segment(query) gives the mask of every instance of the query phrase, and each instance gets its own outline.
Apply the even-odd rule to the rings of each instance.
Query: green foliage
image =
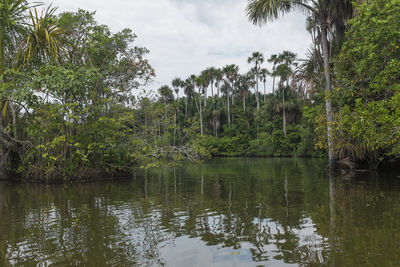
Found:
[[[267,133],[261,133],[257,139],[250,140],[249,144],[248,153],[251,156],[255,156],[266,157],[273,156],[275,151],[274,146],[274,141],[271,135]]]
[[[400,37],[400,3],[395,0],[386,1],[379,0],[369,3],[357,4],[358,16],[349,21],[349,30],[342,50],[336,61],[336,67],[338,74],[339,86],[333,95],[342,106],[335,117],[335,139],[337,139],[337,150],[339,155],[352,157],[359,160],[367,160],[373,168],[381,161],[387,157],[399,157],[397,150],[399,144],[400,108],[400,47],[398,41]]]

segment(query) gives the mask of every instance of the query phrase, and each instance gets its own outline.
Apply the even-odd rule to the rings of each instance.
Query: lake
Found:
[[[100,266],[325,266],[400,266],[400,177],[400,173],[384,174],[361,172],[351,178],[334,178],[328,176],[325,161],[314,159],[274,159],[220,158],[201,164],[188,163],[183,166],[146,170],[129,180],[96,182],[83,184],[59,184],[49,185],[0,182],[0,266],[20,265],[25,266],[69,266],[73,265]]]

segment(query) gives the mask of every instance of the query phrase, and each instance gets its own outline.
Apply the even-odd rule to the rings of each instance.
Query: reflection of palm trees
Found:
[[[162,254],[162,246],[170,246],[180,236],[197,237],[196,242],[201,239],[204,245],[218,245],[227,249],[240,248],[242,243],[246,243],[246,247],[250,247],[254,261],[267,261],[272,249],[275,253],[275,259],[288,263],[311,264],[316,261],[315,248],[301,242],[298,237],[306,210],[314,216],[317,228],[326,227],[329,235],[329,217],[323,217],[313,210],[314,205],[328,204],[327,181],[315,178],[322,172],[315,172],[315,166],[308,167],[309,173],[301,170],[302,174],[297,180],[291,179],[293,172],[300,172],[291,160],[283,160],[280,167],[268,160],[253,160],[243,164],[243,159],[220,160],[227,163],[206,166],[190,165],[180,168],[144,170],[144,174],[140,173],[132,184],[106,184],[107,192],[101,199],[98,195],[104,185],[94,189],[78,187],[73,190],[62,188],[54,194],[58,199],[48,192],[50,187],[43,187],[43,191],[28,191],[23,197],[19,194],[13,194],[13,204],[20,203],[18,216],[30,210],[35,214],[39,209],[29,209],[39,203],[45,209],[51,202],[60,212],[64,234],[58,235],[63,247],[56,245],[60,251],[68,251],[72,247],[81,246],[83,250],[92,248],[104,249],[109,257],[117,249],[122,249],[118,252],[132,257],[127,262],[133,258],[140,263],[156,264]],[[47,226],[42,223],[35,229],[36,239],[31,240],[40,243]],[[295,198],[294,193],[298,186],[304,186],[305,198]],[[49,248],[44,245],[40,247],[41,254],[49,253]],[[84,262],[88,254],[83,252],[79,259]],[[5,207],[0,214],[4,218],[4,210],[12,210]],[[15,226],[21,230],[27,225]],[[0,219],[0,232],[4,225]],[[85,243],[86,237],[93,240]],[[341,208],[336,201],[336,209]],[[70,228],[73,223],[77,228]],[[65,239],[66,233],[71,234]],[[258,165],[253,162],[263,162]],[[78,229],[75,234],[72,229]],[[29,203],[29,199],[36,200]],[[313,223],[310,218],[308,224]]]

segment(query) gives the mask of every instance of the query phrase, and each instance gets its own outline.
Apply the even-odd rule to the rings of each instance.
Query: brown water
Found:
[[[137,176],[132,180],[116,182],[112,181],[69,185],[37,185],[0,182],[0,266],[18,265],[23,266],[83,266],[322,266],[400,266],[400,178],[393,174],[389,175],[362,173],[352,180],[329,179],[325,169],[325,163],[317,160],[285,159],[216,159],[202,165],[188,164],[183,167],[155,169]]]

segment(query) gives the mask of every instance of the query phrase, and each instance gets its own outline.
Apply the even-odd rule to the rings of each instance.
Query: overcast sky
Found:
[[[280,20],[262,27],[253,26],[246,18],[245,11],[247,0],[109,0],[45,0],[44,2],[58,7],[58,12],[67,11],[75,11],[79,8],[91,11],[96,11],[96,18],[99,23],[109,25],[114,32],[118,31],[124,28],[131,28],[138,36],[137,45],[143,46],[151,50],[148,59],[155,70],[157,76],[149,87],[154,90],[165,84],[170,84],[174,77],[186,78],[191,74],[196,74],[210,66],[221,67],[227,64],[238,64],[242,73],[248,71],[250,67],[247,63],[247,59],[253,51],[261,51],[267,59],[271,55],[287,50],[297,53],[298,57],[302,58],[310,43],[310,38],[305,29],[305,15],[300,13],[294,13],[286,15]],[[271,91],[271,79],[267,85],[267,91]]]

